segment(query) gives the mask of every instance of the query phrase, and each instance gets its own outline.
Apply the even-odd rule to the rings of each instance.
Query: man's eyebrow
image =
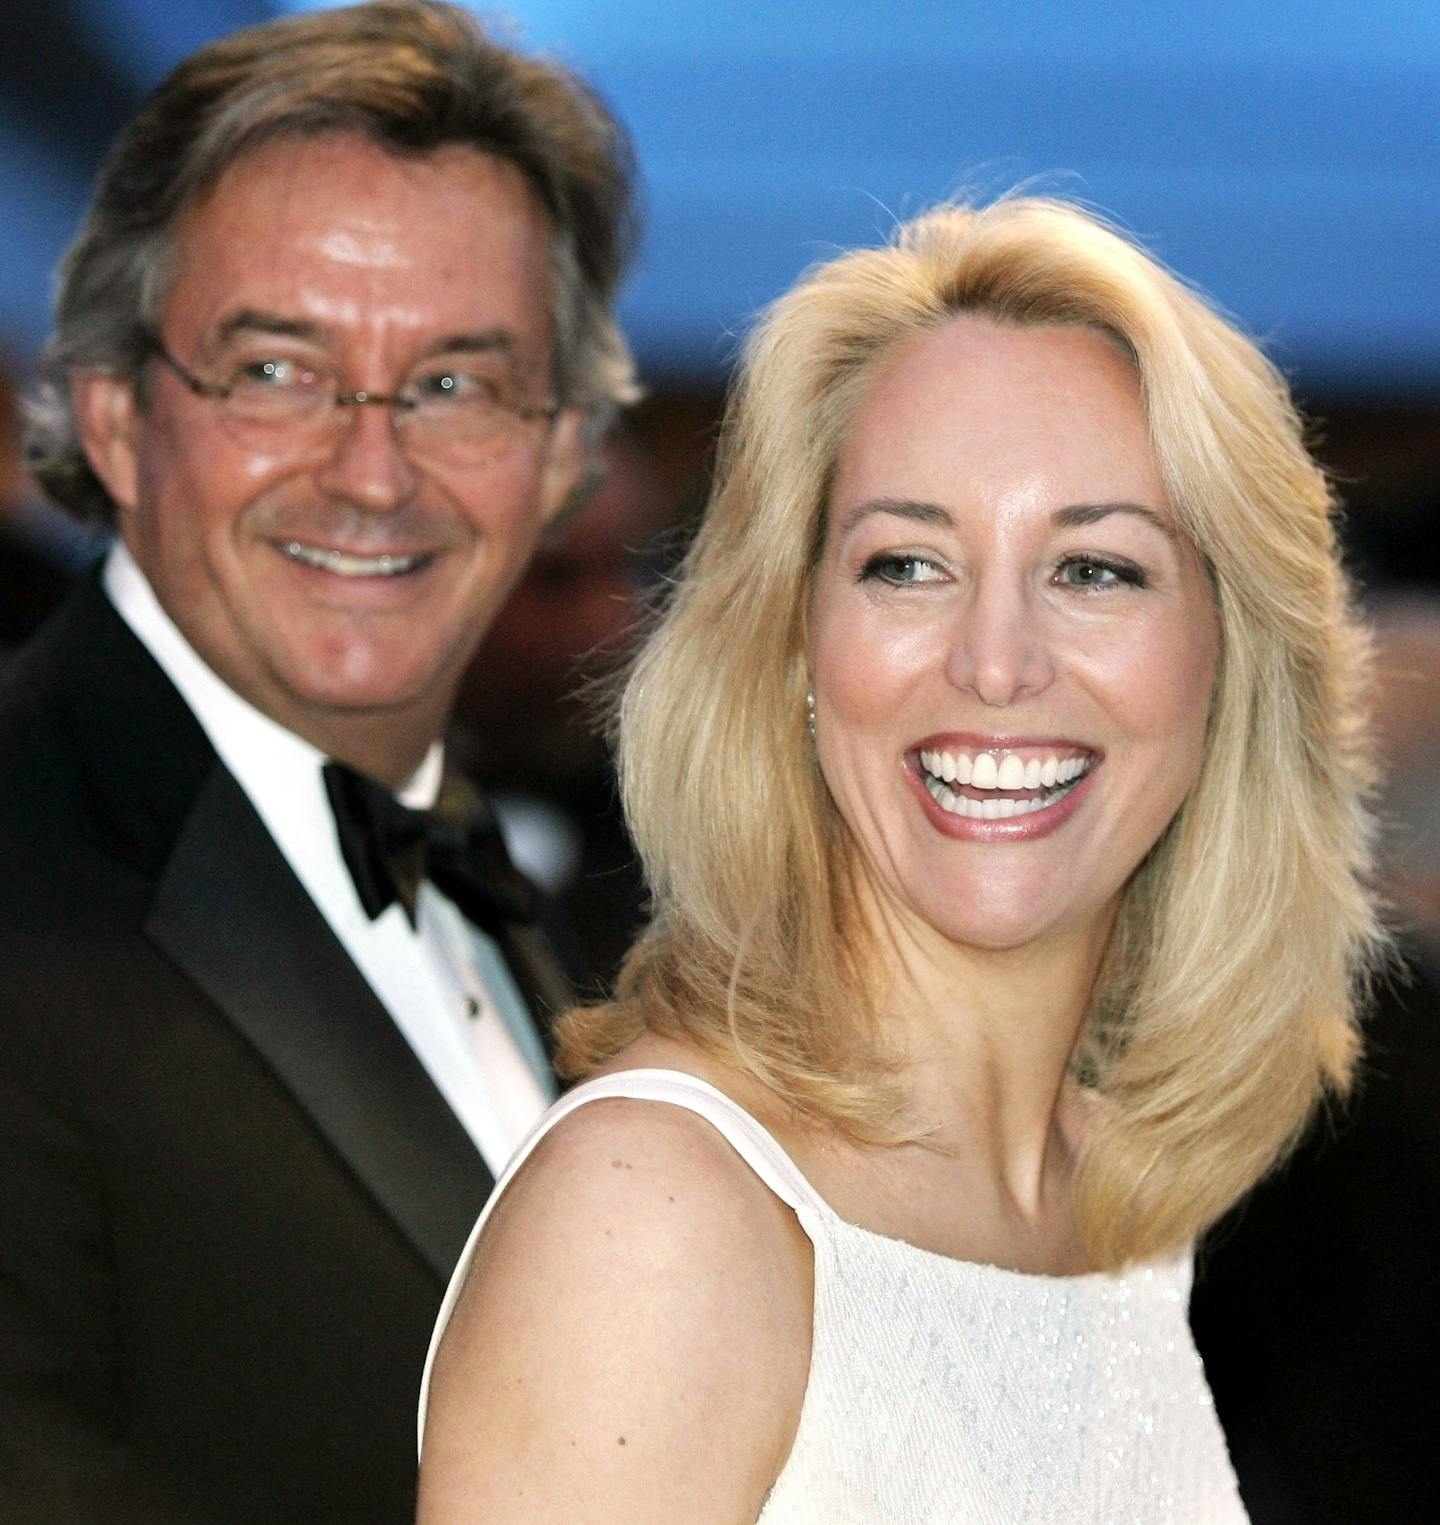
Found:
[[[884,513],[926,525],[954,526],[954,518],[948,511],[936,504],[913,499],[878,498],[865,501],[848,510],[841,523],[841,533],[848,533],[865,518],[876,513]]]
[[[1090,504],[1074,504],[1058,510],[1053,516],[1053,521],[1058,528],[1080,527],[1096,523],[1114,514],[1120,513],[1136,516],[1148,522],[1172,541],[1179,541],[1180,537],[1175,525],[1158,512],[1143,505],[1127,501],[1118,501]]]
[[[322,324],[256,308],[243,308],[230,315],[221,323],[216,336],[217,345],[223,346],[238,335],[254,334],[319,343],[331,338],[331,332]],[[426,357],[447,354],[512,354],[515,348],[514,335],[502,329],[449,333],[426,346]]]
[[[428,346],[426,351],[427,355],[452,354],[514,353],[515,340],[512,334],[502,328],[483,331],[453,334],[440,339]]]
[[[216,332],[216,343],[222,346],[239,334],[251,333],[313,341],[321,340],[325,335],[324,327],[312,322],[254,308],[243,308],[226,317]]]

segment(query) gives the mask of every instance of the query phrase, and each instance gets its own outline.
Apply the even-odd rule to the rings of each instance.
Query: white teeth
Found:
[[[945,812],[977,820],[994,820],[1022,816],[1046,809],[1064,796],[1066,789],[1061,786],[1042,796],[1026,800],[992,797],[979,801],[956,793],[927,770],[924,782],[928,791]]]
[[[384,554],[368,557],[353,555],[334,550],[309,545],[296,541],[282,543],[280,548],[285,555],[306,565],[343,577],[392,577],[411,571],[427,559],[422,555],[402,555]]]
[[[919,759],[923,770],[934,779],[984,789],[998,789],[1009,792],[1049,788],[1074,781],[1089,771],[1093,761],[1090,756],[1071,756],[1062,760],[1054,754],[1044,758],[1033,757],[1027,762],[1016,753],[1001,749],[970,754],[963,751],[952,752],[936,749],[923,751]]]
[[[1025,779],[1025,765],[1019,757],[1012,753],[1006,755],[999,763],[997,779],[997,785],[1000,789],[1010,791],[1023,789]]]
[[[1018,754],[1002,747],[975,753],[934,749],[919,753],[923,781],[932,797],[946,813],[977,820],[999,820],[1019,817],[1049,808],[1066,795],[1074,784],[1091,770],[1096,760],[1093,755],[1032,757],[1026,762]],[[959,792],[951,784],[996,792],[994,796],[980,800]],[[1018,792],[1043,790],[1030,798],[1018,799],[1011,797]]]

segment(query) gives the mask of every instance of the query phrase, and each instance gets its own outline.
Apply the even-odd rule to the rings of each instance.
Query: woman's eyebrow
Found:
[[[1056,511],[1051,520],[1058,528],[1072,528],[1094,524],[1118,512],[1142,518],[1174,542],[1180,538],[1175,526],[1163,515],[1143,505],[1129,501],[1071,504]],[[886,497],[867,500],[850,508],[841,522],[841,531],[846,534],[865,518],[875,513],[884,513],[914,522],[930,525],[954,526],[955,518],[949,511],[938,505],[927,501]]]
[[[913,499],[878,498],[865,501],[851,508],[841,522],[841,533],[848,533],[867,516],[877,513],[885,513],[915,522],[931,525],[953,526],[955,521],[948,511],[936,504]]]
[[[1179,541],[1180,537],[1176,527],[1163,515],[1143,505],[1127,501],[1071,505],[1056,511],[1052,519],[1058,528],[1080,527],[1096,523],[1113,514],[1122,513],[1139,517],[1152,525],[1172,541]]]

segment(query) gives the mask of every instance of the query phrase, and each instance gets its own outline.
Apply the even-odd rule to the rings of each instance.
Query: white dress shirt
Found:
[[[176,686],[223,762],[250,800],[303,886],[476,1145],[492,1174],[499,1175],[510,1155],[554,1096],[553,1080],[533,1024],[494,941],[467,922],[455,906],[428,882],[420,887],[415,928],[397,903],[371,921],[362,907],[341,851],[321,772],[326,756],[243,699],[205,664],[169,618],[126,546],[117,542],[104,567],[104,588],[120,615]],[[437,796],[442,768],[442,746],[436,741],[399,798],[413,808],[428,808]]]

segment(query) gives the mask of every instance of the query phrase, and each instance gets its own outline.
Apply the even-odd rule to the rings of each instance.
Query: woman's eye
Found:
[[[1145,578],[1141,569],[1131,564],[1090,557],[1071,557],[1062,561],[1056,570],[1055,581],[1063,586],[1082,589],[1108,587],[1122,584],[1144,586]]]
[[[937,563],[921,555],[901,553],[885,553],[869,558],[862,571],[861,580],[877,580],[897,586],[939,581],[945,575]]]

